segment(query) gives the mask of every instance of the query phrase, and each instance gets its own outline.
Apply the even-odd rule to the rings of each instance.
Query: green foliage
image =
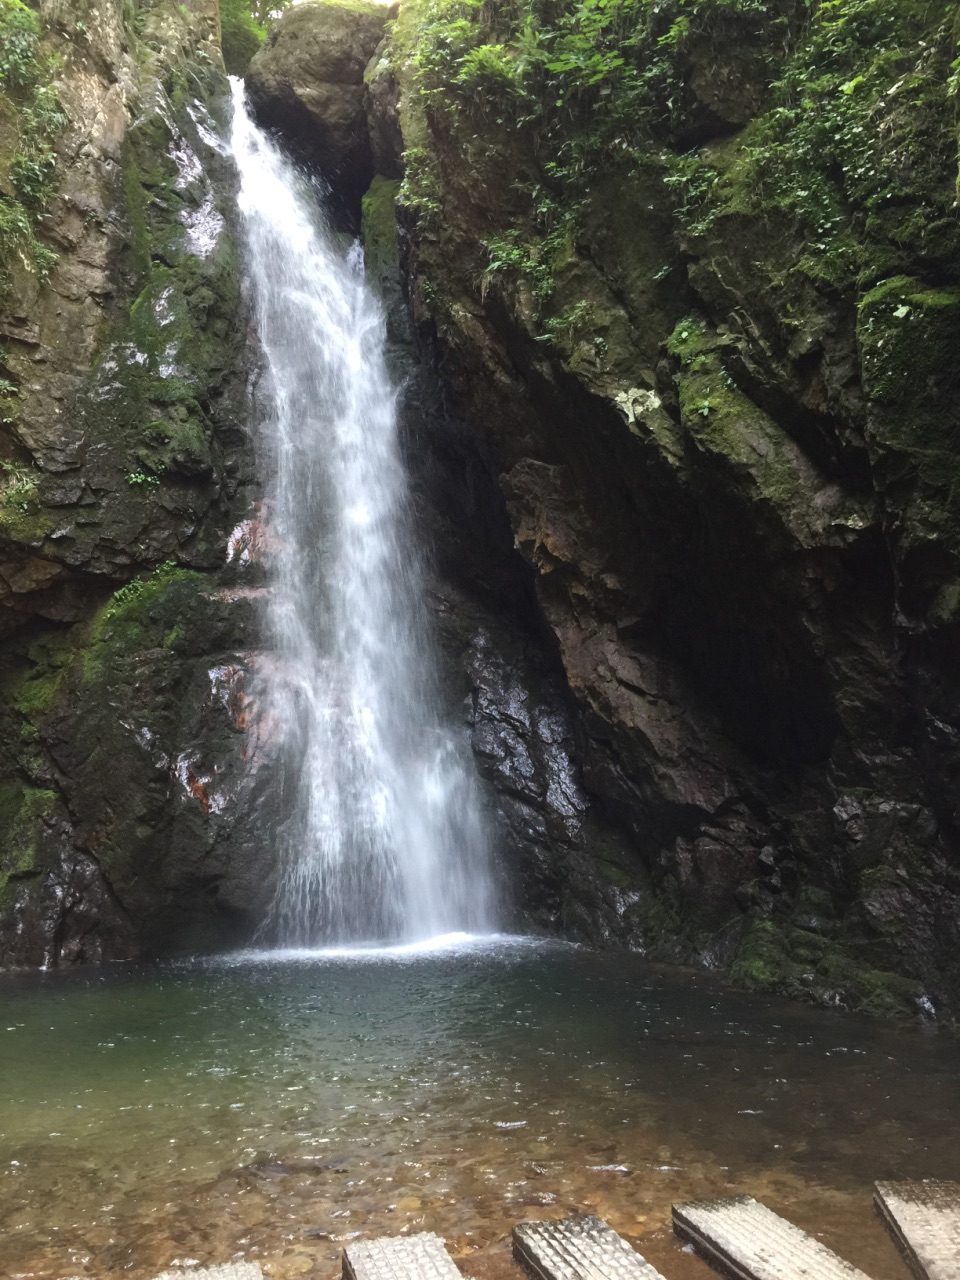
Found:
[[[246,70],[252,57],[266,39],[265,20],[269,13],[260,18],[260,10],[283,8],[277,5],[251,5],[250,0],[220,0],[220,25],[223,32],[223,57],[225,66],[232,76],[241,76]]]
[[[493,238],[487,244],[489,259],[481,284],[483,289],[497,273],[509,273],[525,280],[530,286],[534,297],[541,302],[547,300],[553,292],[555,285],[553,270],[552,255],[557,246],[554,237],[547,237],[532,243],[524,239],[518,230],[510,230],[505,236]]]
[[[128,484],[135,488],[158,487],[160,482],[157,476],[145,473],[142,471],[135,471],[127,474],[125,478]]]
[[[481,296],[497,278],[506,278],[523,286],[531,298],[536,318],[541,328],[540,341],[558,344],[570,339],[574,332],[583,326],[590,309],[586,302],[577,302],[561,314],[552,313],[548,306],[556,291],[558,275],[573,255],[573,242],[580,206],[576,203],[563,208],[543,187],[535,187],[531,193],[533,208],[530,223],[522,229],[512,228],[501,236],[490,237],[485,246],[488,261],[480,277]]]
[[[409,55],[428,120],[468,144],[485,124],[519,127],[546,183],[564,206],[577,201],[613,161],[655,157],[676,200],[680,225],[689,236],[704,236],[726,213],[767,219],[784,214],[800,231],[799,269],[830,289],[872,283],[903,268],[903,251],[918,252],[957,277],[960,254],[960,220],[956,204],[960,5],[954,0],[607,0],[418,0],[418,31]],[[767,97],[753,124],[728,146],[723,162],[683,141],[700,127],[693,75],[701,82],[748,82],[755,101]],[[529,278],[545,261],[520,223],[494,243],[485,279],[508,268]],[[434,220],[439,214],[443,184],[431,171],[431,153],[417,138],[417,183]],[[532,246],[524,265],[517,259],[524,242]]]
[[[15,153],[7,157],[10,189],[0,197],[0,296],[10,291],[13,273],[20,268],[45,281],[58,257],[38,239],[37,231],[55,184],[57,163],[53,144],[67,122],[49,81],[53,70],[53,60],[40,49],[41,28],[36,15],[18,0],[0,0],[0,92],[15,115],[17,143]]]
[[[222,36],[221,43],[225,66],[229,74],[243,76],[251,60],[265,41],[270,26],[291,4],[294,0],[219,0]]]
[[[247,0],[247,6],[253,20],[261,26],[265,27],[272,21],[278,18],[291,4],[294,0]]]
[[[403,205],[415,212],[424,227],[429,226],[441,209],[441,187],[432,169],[430,154],[426,148],[410,146],[404,153],[405,169],[400,191],[400,200]]]
[[[412,71],[428,128],[419,132],[407,156],[407,174],[401,200],[439,231],[444,181],[434,170],[435,158],[428,141],[430,131],[455,138],[466,152],[493,125],[518,131],[517,152],[533,158],[536,174],[519,178],[515,188],[529,194],[530,210],[502,234],[487,238],[488,264],[479,277],[482,290],[500,276],[525,281],[541,302],[552,292],[557,246],[543,243],[551,231],[540,209],[545,201],[566,211],[562,241],[575,244],[578,213],[589,203],[590,186],[619,161],[640,160],[663,151],[680,199],[695,220],[708,203],[709,188],[717,180],[696,157],[674,156],[675,135],[689,126],[692,50],[706,48],[708,62],[714,46],[750,49],[759,61],[760,85],[782,55],[790,28],[786,14],[796,8],[789,0],[501,0],[409,0],[416,5],[416,34],[402,54]]]
[[[60,108],[55,90],[49,85],[39,84],[29,99],[20,109],[20,149],[12,163],[10,172],[14,187],[23,205],[34,213],[40,213],[51,193],[56,167],[56,157],[52,144],[66,123],[66,117]]]
[[[36,501],[37,493],[37,473],[23,464],[12,462],[0,462],[0,506],[26,513]]]
[[[175,561],[167,561],[160,565],[150,574],[135,578],[115,591],[111,600],[104,612],[104,617],[108,620],[117,618],[128,606],[154,596],[160,588],[180,572]]]
[[[508,102],[520,122],[533,127],[539,139],[555,146],[554,162],[561,168],[578,174],[602,163],[606,146],[627,149],[682,120],[687,47],[695,37],[706,43],[723,35],[753,45],[770,45],[788,26],[779,4],[761,0],[582,0],[566,5],[553,0],[505,0],[495,6],[485,0],[421,0],[419,38],[412,58],[420,92],[434,109],[451,117],[463,112],[502,111]]]
[[[19,0],[0,0],[0,84],[5,90],[27,88],[35,83],[37,66],[36,59],[40,27],[37,16]]]
[[[703,235],[722,214],[784,215],[797,225],[806,247],[797,267],[829,287],[847,289],[859,282],[867,286],[900,268],[900,250],[948,262],[960,248],[960,226],[956,203],[956,107],[949,80],[955,59],[957,5],[949,0],[827,0],[815,9],[802,41],[798,42],[771,88],[771,106],[746,133],[738,157],[723,176],[699,153],[668,157],[668,182],[676,186],[681,222],[690,235]]]
[[[589,332],[594,320],[593,309],[588,301],[581,299],[563,312],[545,317],[541,324],[542,332],[538,336],[537,341],[559,347],[569,345],[581,333]]]

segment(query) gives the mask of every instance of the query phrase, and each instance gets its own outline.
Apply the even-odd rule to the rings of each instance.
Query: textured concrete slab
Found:
[[[154,1280],[264,1280],[260,1265],[253,1263],[235,1262],[203,1268],[179,1268],[164,1270]]]
[[[593,1216],[581,1216],[558,1221],[529,1222],[517,1225],[512,1232],[514,1256],[540,1280],[663,1280],[659,1273],[602,1220]]]
[[[354,1242],[344,1250],[342,1274],[345,1280],[462,1280],[461,1275],[446,1250],[442,1239],[431,1232],[404,1237],[386,1237]]]
[[[843,1260],[811,1236],[750,1197],[743,1197],[673,1206],[673,1222],[676,1233],[690,1242],[708,1260],[741,1280],[868,1280],[865,1274]]]
[[[881,1217],[917,1276],[922,1280],[960,1280],[960,1182],[923,1181],[896,1183],[878,1182],[875,1187],[875,1204]]]

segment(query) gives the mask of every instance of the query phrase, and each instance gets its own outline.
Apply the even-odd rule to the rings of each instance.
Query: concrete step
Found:
[[[460,1273],[445,1249],[443,1239],[430,1231],[414,1235],[399,1237],[386,1237],[357,1241],[344,1248],[342,1270],[343,1280],[463,1280]]]
[[[875,1185],[875,1206],[919,1280],[960,1280],[960,1182],[922,1181],[918,1182],[880,1182]]]
[[[740,1280],[868,1280],[864,1273],[843,1260],[811,1236],[752,1198],[743,1196],[723,1200],[673,1205],[673,1222],[676,1233],[691,1243],[707,1260]]]
[[[662,1276],[601,1219],[593,1216],[580,1216],[558,1221],[529,1222],[517,1225],[512,1232],[514,1255],[538,1280],[663,1280]]]

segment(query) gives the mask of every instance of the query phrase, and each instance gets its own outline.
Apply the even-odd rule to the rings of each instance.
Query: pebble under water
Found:
[[[421,1230],[439,1231],[469,1276],[506,1275],[509,1229],[519,1219],[599,1212],[672,1280],[711,1276],[669,1233],[669,1207],[674,1200],[747,1191],[808,1228],[877,1280],[900,1280],[908,1274],[869,1208],[873,1179],[956,1176],[955,1100],[960,1047],[954,1035],[897,1028],[730,991],[710,977],[651,967],[638,957],[514,939],[459,941],[425,951],[260,954],[168,965],[5,977],[0,989],[0,1272],[15,1277],[149,1277],[168,1265],[252,1259],[276,1277],[337,1275],[342,1244],[353,1237]]]

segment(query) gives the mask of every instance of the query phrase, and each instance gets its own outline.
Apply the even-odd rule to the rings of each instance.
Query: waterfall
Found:
[[[365,284],[359,247],[344,249],[324,221],[314,189],[249,117],[241,82],[234,80],[232,147],[240,178],[239,198],[255,317],[266,369],[256,396],[268,476],[260,536],[270,568],[268,620],[273,646],[261,693],[280,738],[285,816],[278,832],[278,886],[261,934],[270,943],[301,947],[371,941],[411,941],[453,931],[484,932],[494,925],[489,856],[470,757],[441,717],[431,636],[423,601],[423,579],[397,437],[397,393],[385,369],[383,309]]]

